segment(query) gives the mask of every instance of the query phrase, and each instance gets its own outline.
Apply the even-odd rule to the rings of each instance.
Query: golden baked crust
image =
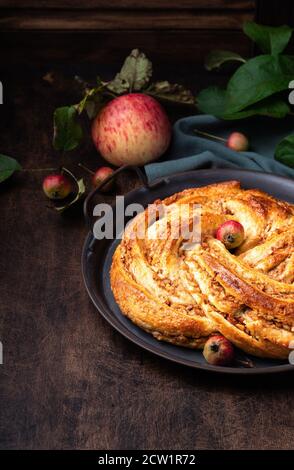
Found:
[[[294,205],[277,200],[259,190],[244,190],[236,180],[197,188],[188,189],[163,200],[156,201],[152,211],[140,213],[126,228],[123,239],[114,254],[111,269],[111,284],[114,296],[123,313],[139,326],[160,340],[191,348],[201,348],[209,335],[215,332],[220,332],[245,352],[261,357],[286,358],[289,353],[289,343],[294,340]],[[233,255],[214,236],[216,228],[222,223],[232,219],[241,222],[245,231],[245,240]],[[171,227],[182,204],[188,204],[189,210],[181,215],[180,221],[188,232],[175,237]],[[197,216],[201,222],[201,243],[192,243],[188,230]],[[143,225],[147,236],[139,236]],[[157,235],[167,229],[167,236],[163,237]]]

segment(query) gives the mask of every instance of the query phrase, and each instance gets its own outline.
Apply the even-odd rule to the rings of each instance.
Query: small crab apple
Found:
[[[72,184],[70,180],[66,175],[62,174],[53,174],[47,176],[43,181],[43,190],[46,196],[50,199],[54,200],[58,200],[65,199],[72,191]]]
[[[233,362],[234,358],[234,348],[231,342],[223,336],[219,334],[215,334],[209,338],[206,342],[204,347],[203,354],[207,362],[212,365],[224,366],[229,365]]]
[[[100,167],[93,175],[92,182],[93,180],[93,185],[96,187],[100,185],[104,180],[112,174],[113,174],[114,170],[112,168],[103,166],[105,167]],[[101,192],[106,192],[112,189],[115,181],[111,181],[101,188]]]
[[[226,247],[228,249],[232,249],[236,248],[240,246],[244,240],[245,235],[243,225],[238,222],[234,220],[228,220],[219,226],[216,232],[216,238],[222,242]]]
[[[233,150],[238,152],[247,151],[249,147],[249,142],[247,137],[243,134],[239,132],[235,132],[231,133],[227,140],[227,144],[226,142],[227,147]]]
[[[195,133],[206,138],[215,140],[224,143],[227,147],[236,152],[247,151],[249,147],[249,142],[247,137],[243,134],[239,132],[235,132],[231,133],[227,139],[223,138],[201,130],[195,129]]]

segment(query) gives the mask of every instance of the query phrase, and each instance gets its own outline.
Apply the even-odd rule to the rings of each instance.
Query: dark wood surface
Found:
[[[4,364],[0,366],[0,449],[53,449],[127,449],[131,448],[146,449],[293,449],[293,375],[263,378],[240,378],[216,376],[183,368],[151,355],[132,344],[115,332],[99,315],[89,300],[83,285],[80,262],[82,246],[87,233],[80,208],[62,217],[48,208],[41,187],[43,173],[23,171],[0,186],[1,221],[0,226],[0,337],[4,351]],[[245,55],[250,55],[251,45],[240,32],[241,22],[232,29],[215,29],[214,23],[207,22],[207,29],[182,29],[187,23],[179,22],[171,29],[154,31],[152,27],[138,31],[94,31],[77,34],[71,31],[13,31],[12,23],[5,33],[0,31],[0,76],[4,89],[4,105],[0,105],[0,152],[18,158],[24,169],[54,167],[63,164],[80,176],[86,176],[76,167],[79,161],[93,168],[101,163],[89,139],[80,149],[63,157],[52,149],[52,114],[55,107],[74,102],[78,99],[69,78],[75,74],[93,78],[98,74],[109,79],[132,47],[140,47],[153,59],[156,78],[179,82],[191,86],[194,92],[212,83],[225,83],[226,74],[204,74],[202,65],[205,54],[212,48],[219,47],[236,50]],[[15,14],[14,9],[35,9],[42,13],[42,8],[57,10],[80,8],[80,2],[0,0],[1,16],[4,22]],[[244,14],[253,8],[251,1],[197,0],[197,7],[206,11],[218,9],[221,15],[238,8]],[[261,2],[254,15],[262,15],[269,21],[287,22],[290,2],[278,2],[278,9],[272,2]],[[41,79],[52,68],[68,77],[54,89]],[[142,2],[126,0],[111,2],[112,7],[139,10]],[[111,14],[109,3],[103,0],[89,0],[82,6],[93,10],[104,7]],[[126,192],[137,184],[134,178],[126,177],[118,183],[118,191]],[[151,10],[159,5],[165,11],[170,8],[172,16],[176,1],[147,2]],[[180,4],[187,17],[194,14],[194,0],[185,0]],[[173,120],[192,111],[170,108],[168,112]],[[273,6],[266,11],[266,3]]]
[[[204,57],[218,44],[220,48],[230,50],[234,44],[234,50],[245,57],[250,57],[252,47],[250,41],[239,31],[230,31],[212,30],[181,32],[183,31],[159,31],[105,31],[81,33],[66,32],[62,31],[54,33],[46,32],[6,33],[0,31],[1,57],[4,63],[11,61],[22,66],[28,63],[28,56],[36,66],[45,65],[49,62],[59,65],[66,64],[71,70],[73,62],[78,66],[91,63],[94,69],[98,64],[106,64],[110,66],[114,63],[121,64],[128,52],[135,47],[139,48],[152,57],[156,70],[162,62],[174,70],[190,64],[192,68],[196,65],[203,66]]]
[[[34,56],[35,61],[42,62],[50,57],[54,60],[72,61],[73,57],[76,63],[84,60],[85,56],[94,63],[98,61],[109,64],[116,60],[121,60],[127,50],[136,46],[154,55],[154,61],[164,56],[171,64],[176,57],[178,62],[201,63],[205,54],[217,45],[225,49],[231,49],[233,43],[238,53],[249,56],[251,49],[250,41],[241,33],[243,21],[254,19],[256,12],[255,2],[251,0],[232,1],[228,0],[185,0],[181,2],[170,0],[147,1],[143,0],[116,0],[112,2],[104,0],[88,0],[82,3],[76,2],[49,0],[37,1],[33,0],[23,1],[0,0],[0,20],[1,44],[6,43],[7,47],[2,49],[2,61],[8,60],[12,48],[17,62],[26,62],[28,56]],[[78,31],[81,35],[76,41]],[[48,51],[45,55],[44,50]]]
[[[48,30],[52,31],[59,30],[86,30],[84,31],[111,30],[198,30],[209,29],[238,30],[244,22],[253,19],[252,11],[232,11],[228,14],[225,9],[224,12],[203,12],[187,10],[162,11],[150,10],[146,10],[143,15],[140,11],[135,11],[122,10],[119,12],[111,10],[97,10],[89,12],[88,10],[81,11],[77,10],[68,11],[29,11],[15,10],[5,17],[0,18],[0,28],[5,31],[30,30]]]
[[[243,21],[254,17],[255,7],[255,1],[205,0],[186,0],[180,3],[175,0],[163,0],[147,2],[143,0],[131,0],[108,2],[104,0],[96,0],[84,3],[63,1],[58,3],[50,1],[9,2],[0,0],[0,8],[2,12],[0,19],[0,28],[7,30],[84,30],[121,30],[136,29],[140,30],[167,29],[180,29],[184,30],[195,29],[239,29]]]
[[[149,0],[147,3],[146,0],[112,0],[111,2],[108,0],[87,0],[81,4],[80,0],[0,0],[0,7],[11,9],[14,8],[25,9],[29,8],[38,9],[64,9],[75,10],[85,9],[89,10],[98,9],[130,9],[130,8],[138,10],[159,9],[218,9],[222,10],[225,9],[229,10],[240,9],[254,9],[255,4],[255,0],[182,0],[180,3],[176,0]]]
[[[115,0],[111,2],[104,0],[88,0],[82,3],[77,1],[38,0],[0,0],[0,29],[1,59],[3,64],[11,60],[19,64],[28,63],[28,56],[37,65],[50,61],[69,65],[74,62],[78,64],[87,62],[111,64],[122,60],[126,52],[135,46],[152,55],[155,62],[161,63],[164,56],[164,62],[170,64],[202,64],[204,56],[213,48],[232,49],[246,57],[252,53],[252,44],[242,32],[243,21],[255,19],[264,24],[294,24],[293,0],[242,0],[238,1],[226,0],[185,0],[179,4],[178,0]]]
[[[4,350],[4,365],[0,366],[1,388],[0,447],[4,449],[24,448],[29,449],[91,449],[142,449],[255,449],[293,448],[293,376],[276,376],[265,378],[222,377],[190,370],[160,359],[136,347],[111,328],[93,307],[85,291],[82,279],[80,261],[82,246],[87,233],[80,210],[62,217],[48,208],[41,189],[42,175],[36,172],[22,172],[1,186],[0,263],[0,336]],[[75,101],[76,97],[69,88],[54,90],[40,79],[47,70],[40,68],[20,68],[12,67],[0,70],[4,88],[4,105],[0,106],[1,141],[0,152],[16,157],[25,168],[42,168],[58,166],[61,162],[78,173],[76,165],[79,160],[93,167],[100,162],[90,141],[79,150],[63,158],[52,150],[52,112],[56,106]],[[197,68],[178,71],[177,79],[194,84],[194,90],[207,84],[208,77]],[[135,179],[122,179],[117,189],[127,191],[135,184]],[[175,79],[175,71],[163,67],[160,72],[164,78]],[[178,110],[171,113],[173,118],[186,113]]]
[[[180,30],[184,33],[190,31],[207,30],[240,30],[244,21],[255,19],[259,22],[265,24],[279,25],[284,23],[293,24],[293,0],[241,0],[237,1],[229,0],[183,0],[179,4],[178,0],[152,0],[147,2],[143,0],[115,0],[110,2],[106,0],[88,0],[84,2],[64,0],[0,0],[0,29],[7,31],[57,31],[61,30],[74,31],[93,31],[109,30],[113,31],[144,30]]]

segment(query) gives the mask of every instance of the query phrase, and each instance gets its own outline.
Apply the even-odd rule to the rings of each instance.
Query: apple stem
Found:
[[[222,138],[218,136],[213,135],[209,133],[195,129],[194,132],[205,137],[207,137],[211,139],[218,140],[226,143],[227,142],[226,139]]]
[[[82,168],[89,173],[93,175],[95,174],[94,172],[87,167],[81,163],[78,163],[78,166]]]

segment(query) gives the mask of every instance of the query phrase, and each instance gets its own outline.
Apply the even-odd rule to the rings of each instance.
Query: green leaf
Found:
[[[66,210],[71,207],[81,199],[84,195],[86,190],[85,185],[83,179],[81,179],[77,180],[75,176],[67,169],[62,167],[62,171],[68,174],[74,181],[77,187],[77,191],[76,195],[73,199],[62,206],[55,206],[55,209],[60,213],[64,212]]]
[[[198,96],[197,101],[199,109],[204,113],[211,114],[219,118],[227,120],[233,120],[246,118],[255,115],[262,115],[277,118],[283,118],[290,112],[290,108],[288,104],[277,96],[271,96],[263,100],[236,113],[230,114],[225,112],[226,104],[226,90],[216,87],[210,87],[200,92]]]
[[[21,167],[19,163],[13,158],[2,154],[0,154],[0,182],[2,182],[9,178],[14,172],[21,169]]]
[[[207,114],[210,114],[216,117],[223,118],[226,104],[226,90],[216,86],[212,86],[203,90],[198,94],[197,99],[197,105],[200,111]]]
[[[137,91],[141,91],[145,86],[147,86],[152,76],[152,64],[150,60],[146,57],[144,53],[140,52],[138,49],[134,49],[128,57],[126,58],[121,70],[116,76],[107,86],[107,88],[117,94],[121,94],[127,92]]]
[[[238,54],[237,53],[224,50],[214,50],[210,52],[206,58],[205,63],[205,68],[209,71],[214,70],[212,69],[218,68],[222,65],[227,62],[236,61],[244,63],[247,61]]]
[[[293,134],[283,139],[278,145],[275,152],[275,158],[282,163],[293,168],[294,168],[294,136]]]
[[[245,34],[255,42],[256,42],[263,53],[268,54],[274,54],[272,55],[280,54],[285,48],[289,42],[292,35],[293,29],[286,25],[278,27],[274,27],[259,25],[254,22],[246,22],[243,27]]]
[[[291,111],[288,103],[280,98],[281,93],[287,90],[294,76],[294,57],[280,54],[289,42],[293,30],[287,26],[277,27],[270,27],[258,25],[253,22],[249,22],[244,25],[244,32],[251,38],[258,43],[262,50],[268,54],[258,56],[249,60],[239,67],[229,81],[226,90],[215,87],[211,87],[201,92],[198,97],[198,105],[200,110],[224,119],[239,119],[258,114],[275,117],[283,117]],[[230,53],[222,51],[225,55],[212,53],[208,62],[208,68],[218,66],[226,59],[230,60]]]
[[[262,55],[249,60],[237,70],[228,83],[226,98],[226,105],[225,114],[234,114],[274,94],[282,91],[288,89],[289,82],[293,79],[294,73],[294,57],[290,56],[280,56]]]
[[[288,104],[280,98],[276,96],[271,96],[235,114],[230,118],[229,115],[225,115],[225,119],[241,119],[255,115],[259,115],[271,117],[276,118],[283,118],[290,113],[290,108]]]
[[[77,111],[75,106],[67,106],[65,107],[61,107],[56,109],[54,113],[54,130],[53,145],[56,150],[65,151],[69,151],[75,149],[80,143],[82,139],[83,135],[82,129],[77,120]]]
[[[103,107],[105,103],[102,96],[100,95],[99,97],[98,95],[93,99],[88,101],[85,107],[86,112],[89,119],[94,119]]]
[[[105,103],[105,100],[102,93],[103,87],[97,87],[86,91],[85,95],[81,101],[80,101],[76,107],[78,114],[82,114],[85,110],[90,120],[91,119],[95,118],[98,113],[101,109]]]
[[[188,104],[195,105],[195,99],[191,91],[187,89],[181,85],[176,84],[172,84],[167,81],[159,81],[150,85],[150,87],[145,92],[162,100],[169,101],[184,104]]]
[[[75,106],[77,111],[80,116],[85,110],[90,120],[91,119],[95,118],[98,113],[104,105],[106,100],[104,95],[106,86],[107,86],[107,82],[103,82],[98,76],[97,78],[97,86],[92,88],[86,88],[84,96],[82,100]]]

